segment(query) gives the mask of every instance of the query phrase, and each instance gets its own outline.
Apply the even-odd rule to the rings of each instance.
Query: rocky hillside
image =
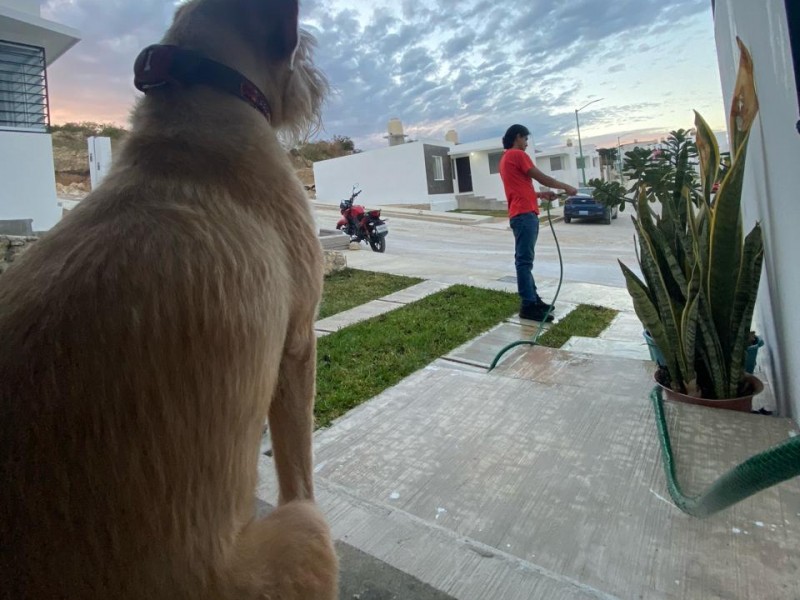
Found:
[[[51,128],[58,195],[63,198],[83,198],[90,190],[89,166],[87,138],[91,136],[106,136],[112,138],[112,155],[116,154],[127,133],[124,129],[109,125],[93,123],[70,123],[63,125],[56,125]],[[342,136],[336,136],[330,141],[323,140],[300,145],[289,152],[289,157],[300,180],[314,198],[314,185],[313,166],[314,162],[358,152],[349,138]]]

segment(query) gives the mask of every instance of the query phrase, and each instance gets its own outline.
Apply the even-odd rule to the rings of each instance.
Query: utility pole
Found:
[[[582,176],[582,183],[583,187],[586,187],[585,166],[585,159],[583,155],[578,113],[590,105],[603,99],[604,98],[598,98],[575,110],[575,114],[577,130],[579,145],[579,150],[581,166]]]

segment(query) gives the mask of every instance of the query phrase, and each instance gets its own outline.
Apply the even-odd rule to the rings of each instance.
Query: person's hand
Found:
[[[563,188],[566,193],[571,196],[577,195],[578,191],[577,189],[571,186],[568,185]]]
[[[556,196],[555,192],[549,191],[541,191],[536,195],[540,198],[544,200],[551,201],[555,200]]]

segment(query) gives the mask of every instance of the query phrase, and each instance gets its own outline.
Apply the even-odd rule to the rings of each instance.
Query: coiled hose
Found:
[[[698,496],[688,496],[684,494],[677,480],[676,466],[663,406],[662,389],[657,385],[649,395],[654,408],[664,470],[669,494],[677,507],[691,516],[703,518],[725,509],[767,488],[800,475],[800,437],[792,438],[770,449],[753,456],[730,470],[715,481],[706,492]],[[533,339],[513,342],[500,350],[489,367],[489,371],[493,370],[503,355],[515,347],[525,345],[536,346],[552,308],[547,311]],[[562,287],[564,270],[562,254],[550,214],[549,203],[546,209],[558,254],[560,270],[559,283],[552,302],[554,306]]]
[[[692,497],[684,494],[677,480],[676,467],[663,405],[662,389],[656,385],[650,395],[654,408],[668,490],[671,497],[678,508],[695,517],[703,518],[725,509],[756,493],[779,483],[800,475],[800,437],[791,438],[772,448],[749,458],[720,477],[701,495]]]

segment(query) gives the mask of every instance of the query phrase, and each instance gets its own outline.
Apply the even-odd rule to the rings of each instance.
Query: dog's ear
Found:
[[[291,58],[299,43],[299,5],[298,0],[240,0],[246,10],[241,11],[245,20],[244,26],[251,31],[266,44],[265,48],[268,58],[278,61]]]
[[[280,60],[291,57],[299,45],[299,5],[298,0],[267,0],[268,4],[273,8],[271,12],[274,19],[274,27],[268,43],[268,52],[271,58]]]

